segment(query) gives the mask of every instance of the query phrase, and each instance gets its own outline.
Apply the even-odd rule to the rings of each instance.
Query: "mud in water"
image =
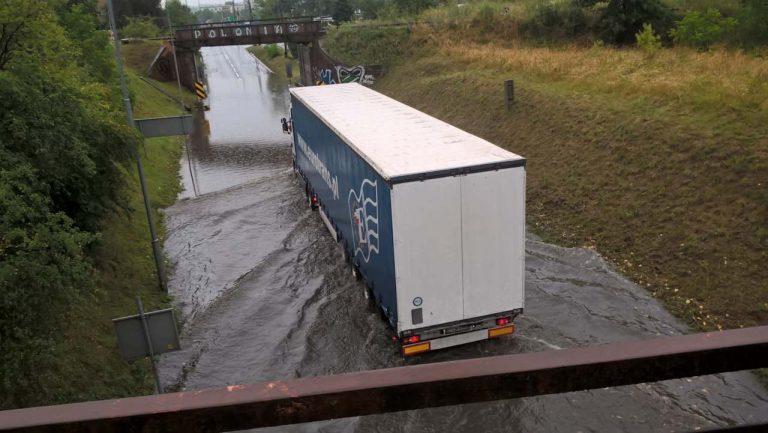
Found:
[[[639,287],[614,272],[594,251],[551,246],[529,235],[526,248],[526,306],[514,337],[481,342],[403,360],[391,340],[392,334],[342,260],[341,255],[316,213],[307,209],[302,187],[290,168],[290,139],[281,132],[279,119],[288,115],[286,84],[272,76],[241,47],[203,48],[210,84],[211,111],[204,114],[210,125],[210,136],[193,137],[190,155],[199,196],[194,199],[189,174],[184,175],[187,190],[178,203],[167,210],[168,238],[165,245],[174,267],[170,288],[184,316],[182,351],[165,354],[159,363],[163,382],[168,389],[193,389],[506,354],[550,350],[684,333],[688,330]],[[706,427],[768,420],[768,395],[747,372],[531,398],[364,417],[260,430],[265,431],[499,432],[688,431]]]

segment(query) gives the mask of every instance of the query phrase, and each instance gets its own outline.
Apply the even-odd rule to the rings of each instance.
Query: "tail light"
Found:
[[[318,199],[316,195],[312,195],[311,200],[313,204],[317,204],[318,203]]]
[[[502,326],[506,325],[510,322],[509,319],[510,318],[503,317],[505,318],[500,318],[496,319],[496,322],[497,326]]]
[[[420,341],[420,339],[419,335],[411,335],[411,336],[403,338],[402,343],[405,344],[411,344],[416,343]]]

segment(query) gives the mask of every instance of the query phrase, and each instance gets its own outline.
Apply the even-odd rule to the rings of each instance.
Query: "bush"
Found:
[[[280,51],[279,50],[275,44],[270,44],[265,46],[265,50],[267,55],[269,59],[272,59],[279,56],[280,55]]]
[[[51,203],[44,193],[45,187],[37,179],[39,174],[28,164],[21,163],[14,156],[0,150],[0,234],[0,326],[0,408],[16,407],[39,402],[40,397],[51,391],[40,387],[40,383],[54,357],[51,345],[54,328],[66,315],[73,302],[91,287],[91,266],[83,251],[86,245],[93,241],[94,237],[77,229],[70,218],[62,213],[51,211]]]
[[[477,12],[477,13],[473,19],[473,25],[478,27],[487,32],[492,30],[494,26],[495,12],[492,6],[487,4],[483,4]]]
[[[51,201],[53,210],[65,212],[81,229],[97,231],[102,217],[109,211],[126,206],[121,190],[124,180],[120,165],[126,166],[130,161],[132,144],[139,139],[136,131],[125,125],[122,115],[103,102],[103,95],[110,93],[101,85],[82,83],[72,85],[66,81],[31,72],[22,77],[0,72],[0,149],[32,166]]]
[[[678,22],[677,27],[670,31],[670,35],[675,43],[703,50],[710,48],[713,44],[722,41],[723,37],[732,31],[738,22],[735,18],[724,18],[721,14],[719,10],[711,8],[704,13],[697,11],[689,11],[682,20]]]
[[[659,0],[611,0],[601,13],[597,31],[601,39],[611,43],[620,44],[636,43],[636,34],[642,31],[644,23],[650,24],[661,35],[667,35],[674,23],[674,17],[671,9]]]
[[[144,16],[145,17],[129,17],[128,22],[119,32],[121,37],[130,38],[150,38],[160,36],[160,28],[155,24],[155,20],[153,18]]]
[[[768,1],[762,0],[743,0],[745,7],[743,11],[739,16],[738,39],[742,46],[749,48],[768,45]]]
[[[328,33],[324,47],[331,55],[343,62],[353,65],[394,65],[408,57],[413,47],[410,38],[410,31],[406,26],[378,27],[358,27],[342,26],[337,29],[332,29]]]
[[[654,31],[652,25],[647,23],[643,25],[643,30],[636,34],[636,38],[637,46],[649,55],[653,55],[661,49],[661,38]]]
[[[437,6],[438,2],[435,0],[393,0],[391,4],[394,4],[401,14],[406,15],[412,16],[417,14],[426,9]]]
[[[590,31],[591,25],[589,17],[583,8],[574,3],[566,2],[568,3],[549,3],[539,4],[534,10],[531,17],[523,24],[522,28],[523,32],[532,37],[548,39],[556,39],[576,36],[588,33]]]

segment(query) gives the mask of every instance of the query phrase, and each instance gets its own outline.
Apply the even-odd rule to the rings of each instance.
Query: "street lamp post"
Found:
[[[136,145],[134,144],[134,152],[136,159],[137,167],[150,234],[152,247],[158,280],[161,290],[166,291],[167,289],[161,251],[152,213],[151,205],[145,178],[142,161]],[[109,22],[115,43],[115,56],[120,78],[122,97],[124,103],[128,124],[131,128],[135,128],[134,118],[123,65],[121,50],[121,45],[114,16],[113,4],[112,0],[107,0]]]

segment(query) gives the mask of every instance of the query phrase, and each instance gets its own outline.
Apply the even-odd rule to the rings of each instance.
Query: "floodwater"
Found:
[[[286,87],[240,47],[219,47],[202,49],[209,77],[211,110],[204,115],[210,126],[210,135],[193,137],[190,148],[192,171],[199,196],[195,197],[186,159],[183,167],[186,192],[167,212],[168,237],[165,248],[174,265],[170,288],[183,315],[182,351],[165,354],[160,361],[161,379],[168,390],[194,389],[488,356],[548,350],[685,333],[687,329],[642,289],[615,272],[592,250],[559,248],[529,236],[526,248],[526,306],[515,336],[467,345],[404,360],[399,356],[390,331],[365,296],[362,284],[354,280],[318,216],[305,205],[302,187],[290,168],[290,138],[281,132],[279,119],[288,113]],[[690,431],[710,427],[768,420],[768,395],[747,372],[513,400],[380,415],[268,429],[262,431],[385,432],[436,431],[507,432],[611,432]]]

